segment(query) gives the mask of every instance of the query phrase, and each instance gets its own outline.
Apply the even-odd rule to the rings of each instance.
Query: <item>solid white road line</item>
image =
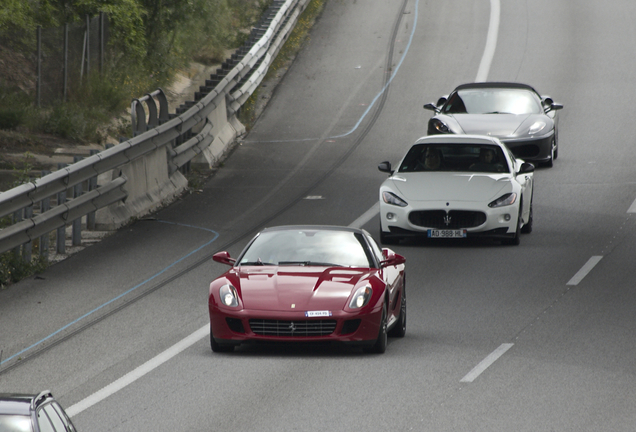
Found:
[[[70,407],[66,410],[67,414],[72,417],[80,413],[86,409],[99,402],[130,384],[140,378],[208,335],[210,330],[209,324],[206,325],[171,347],[117,380],[95,393]]]
[[[604,257],[600,256],[592,256],[580,270],[568,281],[566,285],[578,285],[581,281],[600,261]]]
[[[483,372],[515,344],[509,343],[505,343],[501,345],[494,351],[483,360],[465,376],[459,382],[472,382]]]
[[[627,213],[636,213],[636,199],[631,205],[627,211]]]
[[[348,226],[350,227],[355,228],[361,228],[370,220],[379,213],[380,205],[378,201],[369,209]]]
[[[490,0],[491,7],[490,20],[485,49],[481,61],[475,82],[483,82],[487,80],[497,44],[500,16],[500,0]]]

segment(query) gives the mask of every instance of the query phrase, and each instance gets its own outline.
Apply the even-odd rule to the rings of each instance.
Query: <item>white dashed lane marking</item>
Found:
[[[568,281],[566,285],[578,285],[581,281],[598,263],[602,258],[602,256],[592,256],[580,270]]]

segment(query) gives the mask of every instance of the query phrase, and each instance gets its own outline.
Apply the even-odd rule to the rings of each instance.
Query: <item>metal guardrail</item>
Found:
[[[167,114],[167,104],[162,101],[163,91],[159,90],[134,101],[132,107],[134,130],[133,138],[45,176],[7,191],[0,193],[0,218],[11,215],[14,223],[0,231],[0,253],[21,247],[25,250],[31,251],[31,242],[57,229],[60,237],[60,228],[97,210],[127,198],[135,180],[125,178],[121,173],[114,179],[72,199],[60,199],[56,206],[48,209],[48,203],[53,196],[63,196],[77,186],[93,181],[101,174],[111,172],[148,156],[152,153],[165,148],[168,163],[166,169],[170,175],[201,154],[214,139],[211,133],[213,126],[208,117],[218,107],[227,107],[227,116],[234,116],[247,99],[257,88],[273,60],[288,37],[309,0],[275,0],[250,35],[250,39],[229,58],[195,95],[195,100],[178,107],[175,114]],[[161,109],[157,112],[154,97],[159,99]],[[149,107],[150,114],[144,113],[143,102]],[[34,214],[33,209],[39,209],[39,214]]]

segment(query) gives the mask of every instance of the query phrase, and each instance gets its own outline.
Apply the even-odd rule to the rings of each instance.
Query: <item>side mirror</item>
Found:
[[[424,110],[425,109],[431,110],[438,113],[439,112],[440,112],[439,108],[434,104],[432,103],[428,103],[423,106]]]
[[[389,249],[385,248],[383,250],[383,255],[385,259],[380,262],[380,267],[382,268],[390,266],[394,266],[406,263],[406,258],[398,254]]]
[[[532,163],[524,162],[521,166],[519,171],[518,174],[522,174],[534,172],[535,168],[535,167]]]
[[[233,266],[236,261],[234,258],[231,258],[229,253],[225,251],[223,251],[217,253],[213,255],[213,260],[220,263]]]
[[[542,101],[544,108],[545,113],[552,111],[563,109],[564,106],[561,104],[553,102],[555,101],[549,96],[543,96]]]
[[[393,174],[393,172],[391,168],[391,163],[387,161],[383,161],[385,162],[381,162],[378,166],[379,171],[384,172],[391,174]]]
[[[560,110],[564,108],[565,107],[561,104],[557,103],[552,103],[549,108],[548,111]]]

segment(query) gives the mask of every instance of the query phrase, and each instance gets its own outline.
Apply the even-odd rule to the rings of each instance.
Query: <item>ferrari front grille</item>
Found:
[[[511,151],[515,157],[520,158],[531,158],[539,156],[541,149],[538,142],[536,141],[522,142],[517,141],[509,143],[506,143]]]
[[[251,329],[255,334],[265,336],[296,337],[311,337],[326,336],[331,334],[335,331],[337,320],[302,320],[298,321],[278,320],[250,319],[249,324]]]
[[[447,213],[445,210],[428,210],[424,211],[414,211],[409,214],[409,220],[412,224],[423,227],[437,229],[456,229],[476,227],[486,222],[486,214],[478,211],[470,211],[452,210]]]

